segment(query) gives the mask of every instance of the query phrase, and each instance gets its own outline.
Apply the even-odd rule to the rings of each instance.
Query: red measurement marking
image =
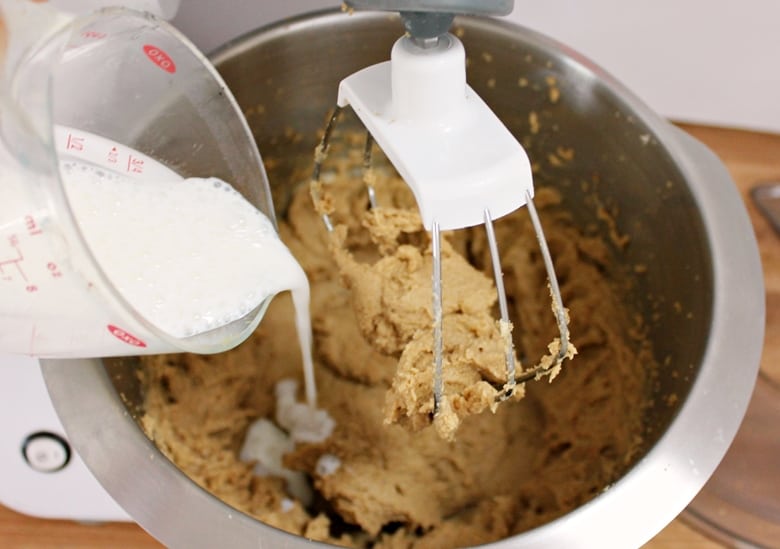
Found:
[[[146,343],[141,340],[130,334],[124,330],[114,325],[110,324],[106,326],[110,333],[120,340],[130,345],[138,347],[146,347]]]
[[[42,234],[43,232],[40,228],[32,215],[27,215],[24,217],[25,225],[29,235],[33,236]]]
[[[167,72],[174,74],[176,70],[175,63],[167,53],[161,49],[151,44],[147,44],[143,46],[143,51],[152,62]]]
[[[13,251],[14,255],[8,256],[4,259],[0,259],[0,279],[8,281],[13,280],[13,275],[6,269],[15,269],[18,275],[27,283],[27,278],[21,266],[21,262],[25,260],[22,252],[18,247],[18,236],[14,234],[8,237],[8,242]],[[35,291],[38,289],[33,286],[34,290],[30,290],[31,286],[27,286],[27,291]]]
[[[57,264],[53,262],[49,262],[48,264],[47,262],[47,268],[53,278],[59,278],[63,276],[62,272],[59,268]]]
[[[116,164],[118,161],[118,155],[119,157],[118,151],[116,147],[112,147],[109,151],[108,154],[107,161],[112,164]]]
[[[84,151],[84,137],[77,137],[70,133],[68,133],[66,144],[66,150]]]
[[[139,173],[137,174],[143,173],[144,165],[144,160],[140,158],[129,155],[127,165],[127,172],[132,173]]]
[[[82,31],[81,35],[83,38],[92,39],[102,39],[107,37],[107,33],[92,30]]]

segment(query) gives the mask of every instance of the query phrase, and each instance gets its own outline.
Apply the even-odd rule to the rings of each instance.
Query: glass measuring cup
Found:
[[[256,328],[268,304],[270,296],[240,317],[217,328],[188,337],[172,336],[154,323],[125,298],[97,259],[81,231],[62,179],[62,166],[71,162],[123,178],[176,181],[188,177],[217,177],[231,184],[247,201],[273,221],[273,212],[268,185],[261,159],[242,113],[216,71],[188,40],[166,23],[148,14],[115,7],[72,20],[44,5],[8,0],[0,0],[0,6],[9,34],[0,99],[0,350],[43,357],[89,357],[185,351],[204,353],[220,352],[239,344]]]

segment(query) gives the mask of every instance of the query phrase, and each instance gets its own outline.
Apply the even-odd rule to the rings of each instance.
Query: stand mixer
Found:
[[[308,546],[309,541],[291,537],[238,513],[195,486],[172,467],[140,433],[131,416],[133,410],[118,399],[100,361],[81,360],[63,364],[48,362],[43,370],[57,408],[79,452],[86,456],[90,467],[133,517],[167,544],[192,546],[207,545],[256,546],[259,540],[273,544]],[[681,413],[653,452],[627,477],[600,496],[598,500],[549,527],[500,542],[500,546],[573,546],[596,542],[600,535],[613,537],[601,546],[625,547],[642,540],[677,513],[696,484],[686,464],[695,460],[697,479],[708,474],[720,448],[730,440],[742,397],[747,391],[746,371],[732,379],[712,381],[716,371],[727,371],[717,366],[735,361],[735,354],[718,342],[729,340],[723,333],[734,334],[754,343],[756,331],[740,331],[740,326],[729,325],[726,317],[718,314],[711,330],[714,349],[706,354],[695,390],[686,402],[685,413]],[[739,270],[737,278],[752,281],[756,279],[751,247],[721,240],[728,237],[711,220],[718,217],[741,220],[733,200],[713,204],[713,189],[728,192],[727,175],[712,166],[715,160],[655,119],[621,88],[615,94],[642,120],[648,122],[649,131],[672,150],[672,163],[678,162],[695,195],[707,205],[703,214],[718,274],[714,288],[718,308],[735,306],[733,296],[722,285],[721,271]],[[733,402],[727,422],[702,421],[696,411],[706,411],[706,418],[717,416],[715,403]],[[276,37],[300,32],[302,25],[293,24],[277,29]],[[743,261],[724,261],[724,249],[738,254]],[[700,357],[695,350],[681,359],[697,365]],[[532,35],[528,42],[555,49],[548,43]],[[354,22],[346,22],[344,29],[363,24],[358,16]],[[639,504],[644,513],[621,514],[625,509],[635,510]],[[734,239],[744,226],[739,225],[728,232]],[[479,34],[481,28],[466,25],[467,33]],[[223,68],[228,68],[229,56],[223,53],[221,60]],[[750,345],[744,363],[753,362]],[[230,86],[241,87],[234,73]],[[607,91],[614,92],[614,83],[608,82]],[[669,215],[674,220],[677,211],[671,208]],[[686,213],[699,213],[695,206]],[[667,259],[663,249],[658,259]],[[94,410],[105,410],[98,418]],[[697,288],[687,288],[693,296]],[[326,27],[318,28],[324,37]],[[578,60],[570,62],[581,69]],[[697,257],[698,248],[689,255]],[[148,494],[156,494],[151,502]],[[625,527],[614,528],[616,522]],[[705,311],[701,318],[709,319]]]

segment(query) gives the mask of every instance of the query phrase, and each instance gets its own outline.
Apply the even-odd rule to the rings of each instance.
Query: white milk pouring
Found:
[[[231,336],[231,342],[220,349],[220,328],[250,315],[245,332],[253,331],[263,313],[249,315],[281,291],[292,290],[305,369],[308,402],[315,400],[310,351],[311,331],[308,308],[309,290],[306,275],[277,235],[271,221],[227,184],[216,179],[182,179],[173,172],[138,153],[84,132],[77,135],[58,127],[56,134],[58,144],[83,137],[102,146],[97,149],[114,155],[110,171],[104,159],[99,163],[83,155],[61,155],[60,172],[73,216],[92,257],[72,253],[75,230],[29,208],[31,187],[11,170],[0,172],[0,304],[0,349],[37,356],[102,356],[144,354],[180,350],[175,341],[214,333],[214,350],[224,350],[244,339]],[[134,167],[144,166],[142,173],[133,173]],[[106,281],[115,291],[105,291]]]
[[[62,165],[63,179],[74,215],[97,262],[128,303],[158,328],[175,337],[184,338],[223,326],[244,316],[269,297],[281,291],[306,285],[303,271],[279,239],[271,222],[230,186],[217,179],[191,179],[169,182],[133,180],[88,165],[69,162]]]

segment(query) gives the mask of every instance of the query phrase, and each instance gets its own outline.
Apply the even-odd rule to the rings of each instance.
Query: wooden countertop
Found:
[[[773,135],[698,126],[680,125],[687,131],[705,143],[725,162],[743,195],[756,231],[763,261],[768,304],[766,341],[762,361],[762,370],[774,379],[780,379],[780,306],[774,306],[780,303],[780,240],[748,199],[748,191],[755,183],[780,179],[780,135]],[[45,520],[25,516],[0,506],[0,546],[7,548],[41,549],[45,548],[80,549],[115,547],[146,549],[161,547],[155,540],[135,524],[110,523],[93,525],[81,524],[67,521]],[[723,545],[692,528],[682,518],[678,518],[646,545],[644,549],[723,549]]]

